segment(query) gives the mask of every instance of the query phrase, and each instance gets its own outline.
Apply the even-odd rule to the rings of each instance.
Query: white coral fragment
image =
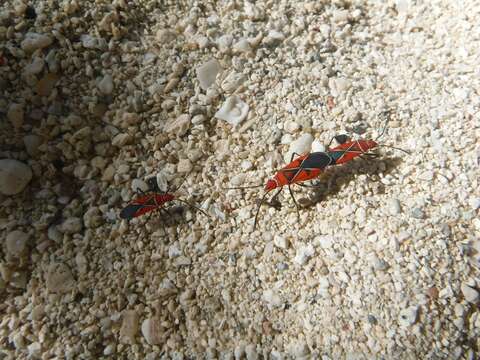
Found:
[[[224,103],[214,116],[217,118],[226,121],[230,124],[234,126],[238,125],[245,119],[247,115],[250,107],[237,96],[233,95],[228,97]]]

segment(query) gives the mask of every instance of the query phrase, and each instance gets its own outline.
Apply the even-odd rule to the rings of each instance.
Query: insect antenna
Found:
[[[376,146],[381,147],[386,147],[401,151],[409,155],[412,154],[409,151],[396,147],[388,145],[381,144]]]
[[[389,119],[387,116],[387,120],[386,118],[384,126],[379,136],[374,140],[375,142],[384,135],[385,131],[386,132]]]
[[[226,190],[244,189],[246,189],[262,187],[265,185],[259,184],[261,185],[256,185],[241,187],[237,187],[223,188]]]
[[[380,134],[375,140],[375,142],[381,137],[383,136],[387,129],[388,122],[389,120],[388,115],[386,121],[385,119],[385,124]],[[386,147],[398,150],[410,155],[410,152],[400,148],[388,145],[384,145],[383,144],[379,145],[376,146],[380,147]]]
[[[184,177],[182,182],[176,187],[172,188],[171,192],[175,192],[182,187],[185,182],[187,179],[188,173],[187,176]],[[168,193],[168,189],[167,187],[167,191]]]

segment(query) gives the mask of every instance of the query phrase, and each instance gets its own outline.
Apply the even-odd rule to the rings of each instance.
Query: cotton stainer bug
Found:
[[[155,177],[153,177],[147,180],[149,191],[145,192],[138,188],[137,191],[140,195],[124,208],[120,213],[120,218],[129,220],[138,217],[147,213],[151,213],[156,210],[164,212],[169,215],[165,205],[174,201],[178,201],[184,203],[208,216],[204,211],[184,200],[178,198],[173,194],[181,185],[170,193],[168,188],[164,193],[159,188]]]
[[[387,147],[402,151],[409,154],[409,152],[399,148],[392,146],[380,144],[377,143],[378,139],[386,132],[386,124],[380,135],[374,140],[358,139],[360,140],[353,140],[345,134],[334,136],[331,140],[327,148],[327,154],[332,160],[331,165],[339,165],[350,161],[357,157],[369,156],[370,157],[376,157],[377,154],[369,152],[371,150],[378,147]],[[328,149],[334,139],[340,144],[332,149]]]
[[[272,196],[271,201],[277,197],[282,190],[284,186],[288,187],[291,196],[296,207],[298,218],[299,216],[299,206],[293,194],[291,187],[292,184],[302,185],[301,183],[318,177],[328,165],[332,164],[333,160],[326,152],[314,152],[301,155],[294,153],[292,155],[291,162],[284,167],[277,171],[273,178],[269,179],[264,187],[265,193],[261,199],[256,212],[253,231],[255,230],[260,209],[270,191],[277,189],[279,190]],[[262,185],[257,186],[229,188],[232,189],[243,189],[248,188],[261,187]],[[299,156],[295,159],[293,158]]]

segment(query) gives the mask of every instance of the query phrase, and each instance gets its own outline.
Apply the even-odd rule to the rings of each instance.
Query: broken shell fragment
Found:
[[[223,90],[228,93],[230,93],[234,92],[237,88],[241,86],[246,79],[246,78],[243,74],[234,72],[231,72],[223,81],[221,85],[222,90]]]
[[[240,124],[246,117],[250,107],[237,96],[233,95],[228,97],[224,103],[215,115],[216,118],[227,121],[230,125],[236,126]]]
[[[207,90],[215,81],[216,77],[220,71],[221,67],[219,63],[216,59],[211,59],[196,69],[196,73],[200,84],[200,86],[203,90]]]

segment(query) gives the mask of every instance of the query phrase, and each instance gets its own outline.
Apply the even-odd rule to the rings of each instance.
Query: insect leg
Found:
[[[288,184],[288,188],[291,196],[296,207],[298,221],[300,222],[299,206],[293,194],[293,190],[292,192],[290,184]]]
[[[277,199],[276,199],[282,190],[281,186],[276,193],[273,196],[268,203],[269,205],[273,207],[277,210],[279,210],[281,208],[281,204],[279,203]],[[277,203],[274,203],[275,202]]]
[[[312,188],[319,188],[323,186],[323,184],[314,185],[310,185],[299,183],[296,184],[303,187]]]
[[[340,134],[342,135],[336,135],[332,137],[329,143],[326,148],[328,152],[328,150],[334,139],[339,144],[343,144],[347,142],[349,139],[348,135],[344,134]]]
[[[137,187],[135,191],[138,195],[146,195],[146,192],[141,189],[142,188]]]
[[[258,217],[259,212],[261,207],[264,202],[266,197],[269,192],[267,191],[263,196],[257,208],[257,211],[255,217],[253,231],[255,231]],[[281,191],[281,188],[280,189]]]
[[[300,156],[301,156],[301,155],[295,152],[293,152],[291,158],[290,162],[292,162],[294,158],[295,155]]]
[[[370,153],[366,152],[361,155],[359,155],[360,158],[367,159],[374,159],[379,157],[379,154],[377,153],[372,153],[374,152]]]
[[[147,219],[146,219],[145,223],[149,222],[154,211],[151,211],[148,215]]]

